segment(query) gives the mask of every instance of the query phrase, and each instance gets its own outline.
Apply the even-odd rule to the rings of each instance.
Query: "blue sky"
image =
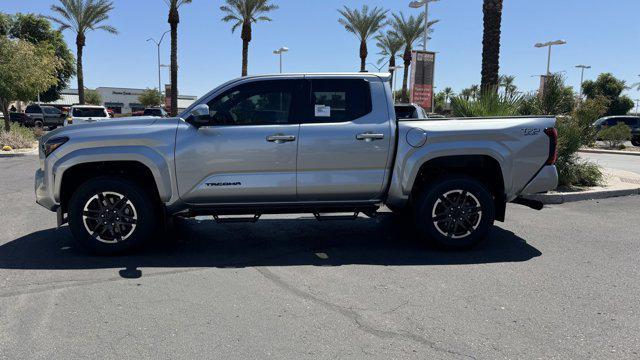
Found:
[[[631,84],[640,81],[640,27],[638,23],[640,0],[595,1],[591,0],[505,0],[502,27],[501,74],[516,75],[516,83],[521,90],[530,91],[537,87],[538,79],[531,76],[543,73],[546,68],[546,51],[532,47],[537,42],[564,38],[569,44],[554,48],[551,71],[564,71],[569,85],[577,86],[581,78],[575,64],[585,63],[593,67],[584,74],[587,80],[602,72],[610,72]],[[278,61],[272,50],[286,45],[292,50],[285,55],[285,72],[345,71],[359,70],[358,41],[338,24],[337,8],[346,5],[353,7],[367,3],[371,6],[381,6],[392,11],[418,12],[407,7],[409,0],[271,0],[281,8],[272,14],[273,22],[256,24],[250,49],[249,70],[250,74],[278,72]],[[121,33],[116,36],[98,31],[89,33],[85,50],[85,81],[87,87],[114,86],[141,88],[157,86],[156,47],[144,41],[150,37],[159,37],[167,28],[167,8],[163,0],[115,0],[115,9],[108,23],[116,27]],[[222,0],[195,0],[182,8],[179,32],[179,87],[182,94],[201,95],[223,82],[240,75],[241,42],[239,33],[232,34],[229,25],[220,21]],[[429,45],[430,50],[439,52],[436,67],[436,91],[450,85],[456,91],[480,81],[482,28],[482,0],[442,0],[431,5],[430,18],[442,20],[436,27]],[[12,13],[21,12],[50,13],[49,7],[56,0],[2,0],[0,11]],[[168,35],[162,47],[163,64],[169,61]],[[370,62],[377,61],[375,42],[370,41]],[[67,30],[66,39],[75,53],[74,35]],[[640,93],[630,89],[629,94],[635,99],[640,97]],[[168,71],[163,69],[163,83],[168,81]]]

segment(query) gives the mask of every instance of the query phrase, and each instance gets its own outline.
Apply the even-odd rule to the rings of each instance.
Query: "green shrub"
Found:
[[[500,116],[513,116],[519,114],[520,105],[522,101],[522,97],[516,96],[505,96],[492,91],[487,91],[480,96],[478,100],[470,100],[462,96],[452,97],[451,104],[453,115],[459,117],[477,117]]]
[[[32,130],[14,123],[12,123],[9,133],[3,130],[0,130],[0,147],[5,146],[9,146],[15,149],[24,148],[28,148],[32,146],[36,138]]]
[[[557,165],[559,176],[559,186],[597,186],[602,182],[603,178],[602,173],[597,165],[592,163],[581,160],[576,154],[579,149],[588,141],[590,135],[585,135],[589,130],[583,126],[584,119],[581,119],[576,116],[558,117],[556,126],[558,131],[558,158]]]
[[[624,142],[629,141],[632,137],[631,130],[628,126],[623,123],[620,123],[614,126],[606,127],[598,133],[598,138],[602,139],[606,143],[608,148],[614,148],[618,149],[624,147]]]

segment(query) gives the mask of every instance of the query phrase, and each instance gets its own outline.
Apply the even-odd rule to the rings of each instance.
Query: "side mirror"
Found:
[[[208,125],[210,122],[210,110],[208,105],[204,104],[199,104],[190,111],[189,116],[189,122],[193,124],[194,126],[198,127]]]

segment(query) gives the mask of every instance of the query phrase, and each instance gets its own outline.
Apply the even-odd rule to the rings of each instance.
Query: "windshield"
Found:
[[[103,108],[73,108],[73,112],[72,113],[73,117],[106,117],[108,116]]]

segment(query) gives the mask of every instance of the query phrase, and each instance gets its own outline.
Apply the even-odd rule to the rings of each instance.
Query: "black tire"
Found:
[[[460,250],[470,248],[484,240],[495,219],[495,205],[490,191],[480,182],[472,178],[464,176],[448,176],[430,183],[420,195],[415,203],[414,219],[416,227],[420,236],[440,248],[451,250]]]
[[[80,247],[92,253],[102,255],[111,255],[122,254],[137,249],[153,237],[158,223],[158,214],[151,197],[144,189],[134,182],[120,177],[105,176],[92,179],[84,183],[78,188],[70,199],[68,212],[69,226],[76,242]],[[106,226],[98,224],[105,219]],[[93,234],[89,230],[95,230]]]

